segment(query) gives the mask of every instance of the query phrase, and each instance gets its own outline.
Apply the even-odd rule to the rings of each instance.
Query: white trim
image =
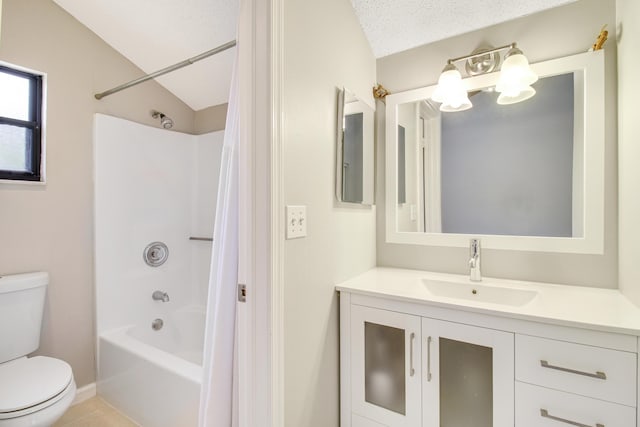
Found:
[[[96,387],[96,383],[94,382],[79,388],[77,388],[75,397],[71,404],[71,406],[77,405],[90,399],[97,395]]]
[[[284,89],[284,0],[271,0],[271,62],[270,66],[271,76],[271,97],[270,101],[271,115],[270,127],[271,131],[270,184],[270,256],[270,297],[268,302],[271,328],[270,357],[271,390],[270,394],[271,404],[271,427],[285,426],[284,359],[284,238],[285,234],[283,163],[283,138],[285,123],[284,119],[282,94]]]
[[[252,0],[241,2],[238,33],[239,51],[238,71],[239,77],[240,127],[239,156],[239,250],[238,282],[246,285],[247,297],[245,303],[237,303],[238,311],[238,351],[237,356],[238,366],[238,426],[249,427],[256,425],[256,420],[264,414],[259,414],[262,391],[259,386],[262,379],[258,365],[260,361],[258,356],[257,340],[264,332],[260,329],[257,313],[260,302],[258,291],[263,285],[259,283],[260,257],[258,242],[259,237],[256,222],[260,210],[256,203],[256,198],[260,194],[255,182],[260,172],[256,164],[259,160],[256,151],[258,146],[257,137],[260,133],[258,116],[261,111],[256,107],[259,101],[258,84],[259,76],[253,71],[264,46],[259,43],[260,34],[256,24],[258,17],[257,10],[260,6],[259,2]]]
[[[637,360],[638,366],[637,364],[636,377],[637,393],[636,398],[638,399],[638,403],[640,403],[640,357],[638,357]],[[640,404],[635,405],[637,406],[637,415],[636,422],[640,421]],[[638,337],[637,343],[636,352],[640,352],[640,337]]]
[[[284,344],[282,335],[284,330],[283,307],[283,245],[284,239],[283,206],[282,151],[281,130],[283,126],[282,107],[282,42],[283,0],[260,1],[248,0],[241,11],[240,28],[238,37],[242,64],[240,68],[240,91],[242,129],[240,159],[240,225],[241,263],[238,280],[247,285],[247,303],[239,305],[238,315],[239,337],[238,347],[239,381],[239,427],[251,427],[256,425],[279,427],[284,425]],[[255,70],[268,70],[268,73],[256,73]]]
[[[583,212],[584,236],[577,238],[485,235],[397,232],[396,187],[397,179],[389,179],[397,175],[395,141],[396,136],[394,126],[386,126],[386,155],[385,180],[386,220],[385,229],[387,243],[394,243],[457,247],[468,247],[469,237],[481,238],[484,248],[494,249],[540,251],[544,252],[602,254],[604,246],[604,147],[605,143],[604,120],[604,51],[584,53],[534,64],[531,66],[539,76],[549,76],[575,71],[583,71],[585,80],[584,124],[590,126],[584,140],[584,170],[587,172],[582,183],[584,202]],[[386,96],[386,120],[397,124],[397,105],[404,103],[430,98],[435,88],[435,85]],[[468,88],[490,87],[495,84],[496,72],[463,79]]]
[[[351,397],[351,302],[351,293],[347,292],[339,292],[340,328],[340,400],[340,426],[347,427],[351,425],[352,406]]]
[[[255,361],[254,337],[256,332],[254,328],[255,301],[252,297],[255,284],[253,280],[255,265],[252,258],[253,238],[252,218],[255,213],[253,206],[254,189],[252,184],[253,172],[252,164],[253,160],[252,151],[256,126],[253,107],[255,99],[254,78],[252,71],[256,50],[254,25],[255,1],[241,2],[238,30],[238,55],[237,70],[239,82],[238,96],[240,125],[238,147],[238,255],[238,282],[246,285],[247,298],[245,303],[236,302],[237,314],[236,338],[238,387],[237,395],[238,425],[242,427],[254,426],[254,411]]]

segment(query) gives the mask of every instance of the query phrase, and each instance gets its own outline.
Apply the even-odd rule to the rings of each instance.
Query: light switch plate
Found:
[[[286,214],[287,224],[286,239],[292,239],[304,237],[307,235],[306,229],[306,206],[297,206],[288,205],[286,208]]]

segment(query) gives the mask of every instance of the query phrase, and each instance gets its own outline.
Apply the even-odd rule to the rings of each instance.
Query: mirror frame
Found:
[[[575,100],[582,103],[582,117],[576,117],[574,139],[583,135],[583,180],[582,184],[583,202],[582,220],[584,225],[582,237],[550,237],[413,232],[399,232],[397,226],[397,160],[397,145],[398,105],[431,98],[436,85],[428,86],[386,96],[385,127],[385,230],[387,243],[453,247],[468,247],[470,238],[480,238],[484,248],[493,249],[592,254],[602,254],[604,243],[604,174],[605,132],[605,82],[604,51],[599,50],[541,62],[530,65],[540,78],[573,72],[583,83],[583,91],[575,91]],[[500,72],[494,72],[463,79],[468,90],[472,90],[494,86]]]
[[[358,205],[371,206],[375,205],[375,158],[374,123],[375,109],[347,88],[344,88],[338,92],[337,117],[336,162],[336,172],[335,176],[336,182],[336,198],[341,203],[347,203],[353,205]],[[363,200],[359,202],[348,201],[343,199],[343,161],[344,145],[345,115],[347,108],[347,104],[352,104],[353,110],[348,113],[363,112],[363,169],[362,184]],[[354,98],[352,102],[347,101],[348,95]]]

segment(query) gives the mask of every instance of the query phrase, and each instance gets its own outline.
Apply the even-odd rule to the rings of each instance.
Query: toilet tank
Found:
[[[36,350],[39,346],[46,289],[48,282],[48,273],[44,272],[0,276],[0,363],[26,355]]]

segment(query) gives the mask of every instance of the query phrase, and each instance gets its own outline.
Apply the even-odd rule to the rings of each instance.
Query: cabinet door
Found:
[[[514,427],[514,334],[461,324],[424,318],[422,322],[423,372],[423,427]]]
[[[420,317],[367,307],[351,305],[351,382],[352,412],[366,418],[388,427],[419,427],[421,422],[421,380]]]

